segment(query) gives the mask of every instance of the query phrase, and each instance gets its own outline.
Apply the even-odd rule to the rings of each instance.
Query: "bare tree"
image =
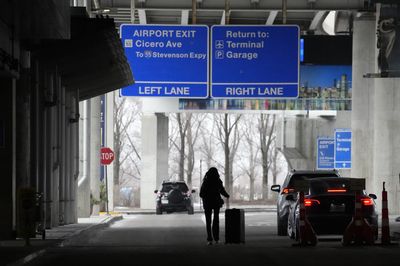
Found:
[[[215,119],[212,119],[212,122],[211,129],[209,130],[206,129],[210,127],[200,127],[201,133],[202,144],[200,148],[200,151],[203,155],[205,159],[207,169],[214,165],[213,161],[215,156],[215,139],[214,135],[216,131],[215,130],[216,122],[215,124]],[[209,117],[208,115],[207,118]]]
[[[279,162],[279,151],[276,146],[276,142],[274,139],[273,147],[274,148],[270,149],[270,157],[269,155],[270,163],[270,171],[272,175],[272,184],[277,184],[277,179],[278,175],[282,170],[281,165]],[[277,198],[277,194],[275,193],[273,193],[274,197]]]
[[[187,124],[188,124],[186,137],[187,141],[188,150],[187,155],[187,167],[186,171],[187,175],[187,182],[189,187],[192,187],[192,178],[195,162],[195,147],[202,125],[202,123],[204,119],[204,115],[195,115],[191,114],[191,115],[187,117]]]
[[[184,181],[185,170],[186,148],[186,137],[188,129],[191,126],[190,123],[192,115],[191,113],[177,113],[175,117],[176,119],[177,129],[173,125],[169,139],[171,144],[171,149],[174,148],[178,151],[178,159],[177,157],[178,165],[178,181]]]
[[[275,115],[261,113],[258,122],[258,127],[260,142],[261,151],[262,159],[262,191],[263,199],[267,199],[269,191],[268,190],[268,176],[269,170],[270,164],[269,166],[270,161],[268,158],[270,148],[274,138],[273,134],[275,129],[275,119],[276,121]]]
[[[187,130],[190,125],[191,115],[190,113],[185,114],[177,113],[176,116],[178,124],[179,134],[180,138],[179,155],[179,181],[184,181],[184,173],[185,153],[185,145]]]
[[[138,119],[139,113],[138,107],[128,103],[127,98],[122,98],[115,96],[114,99],[114,150],[115,158],[113,166],[114,174],[114,204],[119,205],[119,196],[120,186],[128,182],[121,177],[126,174],[137,177],[140,176],[140,168],[138,164],[141,159],[135,143],[131,138],[132,128],[136,119]],[[130,169],[129,166],[134,166],[134,169]],[[128,167],[123,168],[123,165],[128,165]]]
[[[222,115],[216,115],[217,126],[218,132],[218,137],[221,145],[224,151],[225,165],[224,164],[225,174],[225,186],[228,192],[228,193],[232,193],[233,181],[233,164],[234,160],[240,141],[240,136],[238,128],[238,124],[242,115],[230,115],[226,113]]]
[[[245,148],[247,152],[245,155],[246,158],[242,158],[240,161],[241,163],[241,167],[244,173],[249,179],[249,199],[250,201],[254,200],[255,189],[256,171],[258,162],[257,158],[258,158],[259,151],[257,143],[254,141],[254,137],[256,136],[254,124],[252,119],[246,119],[244,123],[243,131],[243,135],[245,140]]]

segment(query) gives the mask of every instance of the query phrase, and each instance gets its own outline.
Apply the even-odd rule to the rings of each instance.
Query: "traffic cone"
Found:
[[[355,192],[355,213],[351,221],[345,230],[342,240],[342,245],[356,244],[360,245],[364,243],[371,245],[375,244],[374,243],[374,233],[372,228],[368,222],[363,216],[362,211],[361,200],[361,196],[360,192]]]
[[[387,192],[385,189],[385,182],[383,182],[382,201],[382,222],[381,231],[382,235],[381,236],[381,244],[384,245],[390,245],[390,231],[389,224],[388,205]]]
[[[304,192],[299,192],[300,211],[299,224],[299,245],[305,246],[306,245],[310,245],[315,246],[317,243],[317,238],[315,232],[306,216],[306,211],[304,201],[305,200],[304,196]]]

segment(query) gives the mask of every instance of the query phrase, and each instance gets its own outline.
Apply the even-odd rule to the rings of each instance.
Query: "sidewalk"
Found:
[[[6,265],[9,266],[13,266],[22,265],[44,254],[47,248],[58,245],[60,246],[64,244],[69,240],[74,237],[87,230],[97,229],[104,226],[107,226],[118,220],[122,219],[122,216],[107,216],[104,215],[100,216],[93,216],[89,218],[79,218],[77,224],[72,224],[61,226],[46,230],[46,240],[42,240],[39,236],[35,239],[31,239],[31,246],[27,247],[25,245],[25,241],[21,239],[13,240],[0,241],[0,266]]]

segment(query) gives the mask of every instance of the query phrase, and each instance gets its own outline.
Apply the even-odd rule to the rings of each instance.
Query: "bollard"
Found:
[[[374,243],[374,233],[372,228],[365,218],[363,216],[362,211],[361,200],[361,196],[360,191],[356,191],[355,196],[355,212],[351,222],[349,224],[345,230],[342,240],[342,243],[344,246],[352,244],[360,245],[364,244],[373,245]]]
[[[299,194],[300,209],[299,226],[299,245],[303,246],[308,245],[310,245],[315,246],[317,243],[317,239],[316,234],[306,216],[306,211],[304,202],[305,200],[303,191],[300,191]]]

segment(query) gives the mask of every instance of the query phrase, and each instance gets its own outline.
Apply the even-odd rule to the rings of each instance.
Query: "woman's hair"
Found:
[[[206,175],[206,179],[209,181],[214,181],[218,180],[220,175],[219,174],[217,168],[213,167],[212,167],[207,171]]]

